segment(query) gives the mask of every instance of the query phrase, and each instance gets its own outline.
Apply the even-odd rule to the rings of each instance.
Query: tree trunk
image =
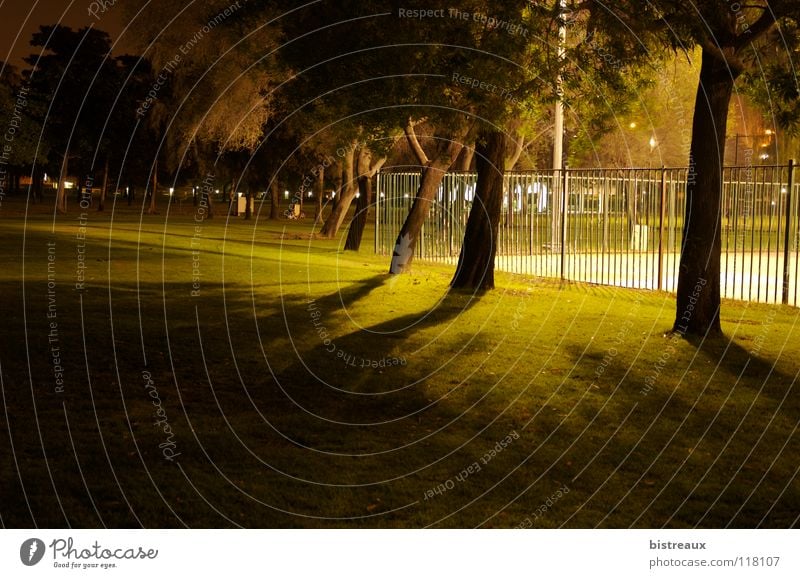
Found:
[[[729,67],[704,49],[693,121],[691,151],[679,276],[678,280],[676,316],[673,331],[680,333],[700,336],[721,334],[719,311],[720,307],[721,210],[722,172],[728,110],[735,79]]]
[[[67,202],[65,185],[68,174],[68,165],[69,153],[68,149],[65,153],[61,167],[57,191],[56,204],[56,209],[59,214],[67,214]]]
[[[367,222],[368,212],[372,197],[372,177],[368,174],[358,176],[359,199],[357,199],[356,212],[350,224],[345,245],[345,250],[355,251],[359,250],[365,226]]]
[[[280,202],[280,188],[277,179],[273,179],[270,185],[270,194],[271,198],[270,217],[268,217],[272,220],[276,220],[279,218]]]
[[[34,203],[43,202],[43,191],[44,185],[43,181],[44,177],[44,172],[41,168],[39,164],[36,164],[33,171],[32,192]]]
[[[432,202],[446,172],[458,156],[463,146],[461,140],[454,138],[435,156],[423,170],[419,188],[411,209],[396,240],[389,272],[393,274],[398,274],[408,270],[413,258],[417,240],[423,224],[428,214]]]
[[[467,287],[479,291],[494,289],[494,268],[498,237],[498,228],[502,209],[506,148],[506,135],[496,130],[484,135],[476,146],[476,157],[477,179],[475,196],[468,219],[457,269],[451,284],[455,288]]]
[[[324,188],[324,181],[325,171],[324,166],[319,166],[314,189],[316,197],[316,205],[314,221],[314,228],[322,219],[323,202]]]
[[[214,191],[212,190],[206,190],[207,211],[205,219],[212,219],[214,216],[214,203],[213,199]]]
[[[345,184],[345,174],[346,172],[344,163],[338,163],[336,172],[334,174],[334,193],[331,203],[331,211],[334,210],[344,192]]]
[[[506,158],[505,169],[509,171],[513,170],[520,158],[523,152],[529,143],[525,143],[525,137],[518,132],[514,134],[513,143],[513,151],[510,157]]]
[[[366,156],[364,165],[359,167],[359,176],[358,180],[359,192],[359,196],[354,217],[350,224],[344,250],[358,251],[363,237],[363,233],[368,220],[369,209],[372,205],[373,191],[373,184],[372,179],[382,167],[386,161],[388,157],[383,157],[370,166],[370,156]]]
[[[156,214],[156,205],[157,189],[158,181],[157,177],[158,163],[156,159],[153,166],[152,175],[152,187],[150,195],[150,204],[148,209],[147,214],[151,215]]]
[[[254,193],[253,186],[247,186],[245,201],[246,199],[245,210],[245,217],[244,215],[245,220],[250,220],[252,215],[252,208]]]
[[[457,161],[457,166],[459,171],[463,172],[467,172],[470,170],[475,151],[474,147],[465,146],[462,150]]]
[[[335,238],[347,212],[355,195],[357,189],[354,176],[355,146],[350,146],[345,157],[344,168],[344,177],[343,190],[335,206],[328,217],[320,232],[320,237],[325,238]]]
[[[103,178],[98,205],[98,212],[104,211],[104,206],[107,193],[107,189],[109,172],[109,161],[108,156],[105,161],[104,168]]]

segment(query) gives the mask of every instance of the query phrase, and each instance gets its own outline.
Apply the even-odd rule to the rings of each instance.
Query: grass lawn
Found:
[[[799,525],[800,326],[798,309],[726,302],[723,311],[724,340],[695,344],[663,335],[671,327],[674,299],[669,295],[499,275],[497,290],[483,296],[447,292],[453,268],[417,263],[409,275],[389,279],[387,258],[373,256],[370,230],[359,254],[341,252],[339,241],[310,240],[311,223],[238,219],[195,222],[191,208],[142,217],[124,207],[100,213],[73,208],[67,217],[9,211],[7,199],[0,214],[0,309],[3,331],[0,365],[3,411],[0,416],[0,522],[6,527],[477,527],[786,527]]]

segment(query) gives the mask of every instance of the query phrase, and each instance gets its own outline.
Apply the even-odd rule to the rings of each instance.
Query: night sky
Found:
[[[32,34],[37,31],[40,25],[60,23],[76,29],[93,24],[95,27],[109,32],[115,41],[119,38],[123,27],[120,7],[110,6],[105,13],[99,15],[99,20],[90,15],[88,11],[92,2],[85,0],[35,0],[31,2],[23,2],[19,0],[0,0],[0,59],[22,68],[24,64],[22,58],[32,53],[32,49],[28,44]],[[125,46],[121,43],[114,48],[115,53],[120,54],[125,52]]]

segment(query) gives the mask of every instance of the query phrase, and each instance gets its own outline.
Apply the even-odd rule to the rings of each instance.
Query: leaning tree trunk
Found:
[[[355,195],[357,188],[354,183],[354,168],[355,146],[349,147],[345,157],[344,170],[345,173],[343,190],[338,201],[325,222],[320,232],[320,238],[335,238]]]
[[[363,157],[363,164],[359,168],[359,172],[358,183],[360,195],[358,201],[355,214],[349,226],[347,238],[345,246],[345,250],[358,251],[363,237],[363,233],[368,219],[369,210],[372,204],[373,192],[373,184],[372,179],[380,171],[388,157],[383,157],[373,164],[371,164],[371,154],[368,154]]]
[[[324,186],[325,170],[324,166],[320,166],[317,173],[314,190],[316,197],[316,205],[314,221],[314,227],[322,220]]]
[[[65,153],[60,172],[56,200],[56,209],[58,213],[65,214],[67,213],[67,206],[66,189],[65,185],[68,174],[68,169],[69,149]]]
[[[152,188],[150,196],[150,204],[148,209],[147,214],[151,215],[156,214],[156,201],[157,193],[156,191],[158,182],[157,177],[158,163],[155,161],[152,172]]]
[[[462,172],[468,172],[471,168],[475,150],[473,147],[465,146],[460,154],[457,162],[458,170]]]
[[[393,274],[398,274],[407,270],[412,262],[417,241],[424,222],[428,215],[431,204],[447,171],[458,156],[463,146],[459,140],[453,139],[449,143],[446,149],[429,163],[423,170],[419,188],[409,213],[397,237],[389,272]]]
[[[345,244],[345,250],[358,251],[360,246],[368,216],[368,212],[372,199],[372,177],[368,174],[361,174],[358,179],[359,198],[357,199],[356,212],[349,226],[347,238]]]
[[[330,204],[331,206],[331,210],[335,209],[344,191],[345,185],[345,168],[343,163],[337,163],[337,169],[334,173],[334,194]]]
[[[105,161],[104,168],[103,178],[98,205],[98,212],[104,211],[104,207],[107,193],[107,189],[109,172],[109,161],[108,156]]]
[[[704,49],[694,112],[687,193],[677,294],[676,316],[673,331],[699,336],[721,334],[720,319],[721,199],[722,191],[722,172],[728,110],[735,79],[730,67]]]
[[[498,230],[502,208],[506,147],[506,138],[504,133],[496,131],[486,133],[476,146],[476,157],[477,179],[475,196],[469,215],[457,269],[451,284],[455,288],[468,287],[475,290],[482,291],[494,288],[494,268],[498,237]]]

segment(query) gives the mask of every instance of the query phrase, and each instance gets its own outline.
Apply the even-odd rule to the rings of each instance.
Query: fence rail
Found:
[[[687,182],[693,175],[685,168],[632,168],[509,172],[505,175],[503,209],[498,237],[496,268],[510,272],[614,286],[676,291]],[[798,305],[798,286],[800,238],[798,213],[800,188],[792,162],[782,166],[741,166],[724,168],[721,223],[721,292],[727,298]],[[476,186],[476,173],[446,173],[417,244],[417,259],[456,263]],[[378,177],[375,218],[375,251],[389,256],[418,189],[420,176],[418,172],[381,172]]]

